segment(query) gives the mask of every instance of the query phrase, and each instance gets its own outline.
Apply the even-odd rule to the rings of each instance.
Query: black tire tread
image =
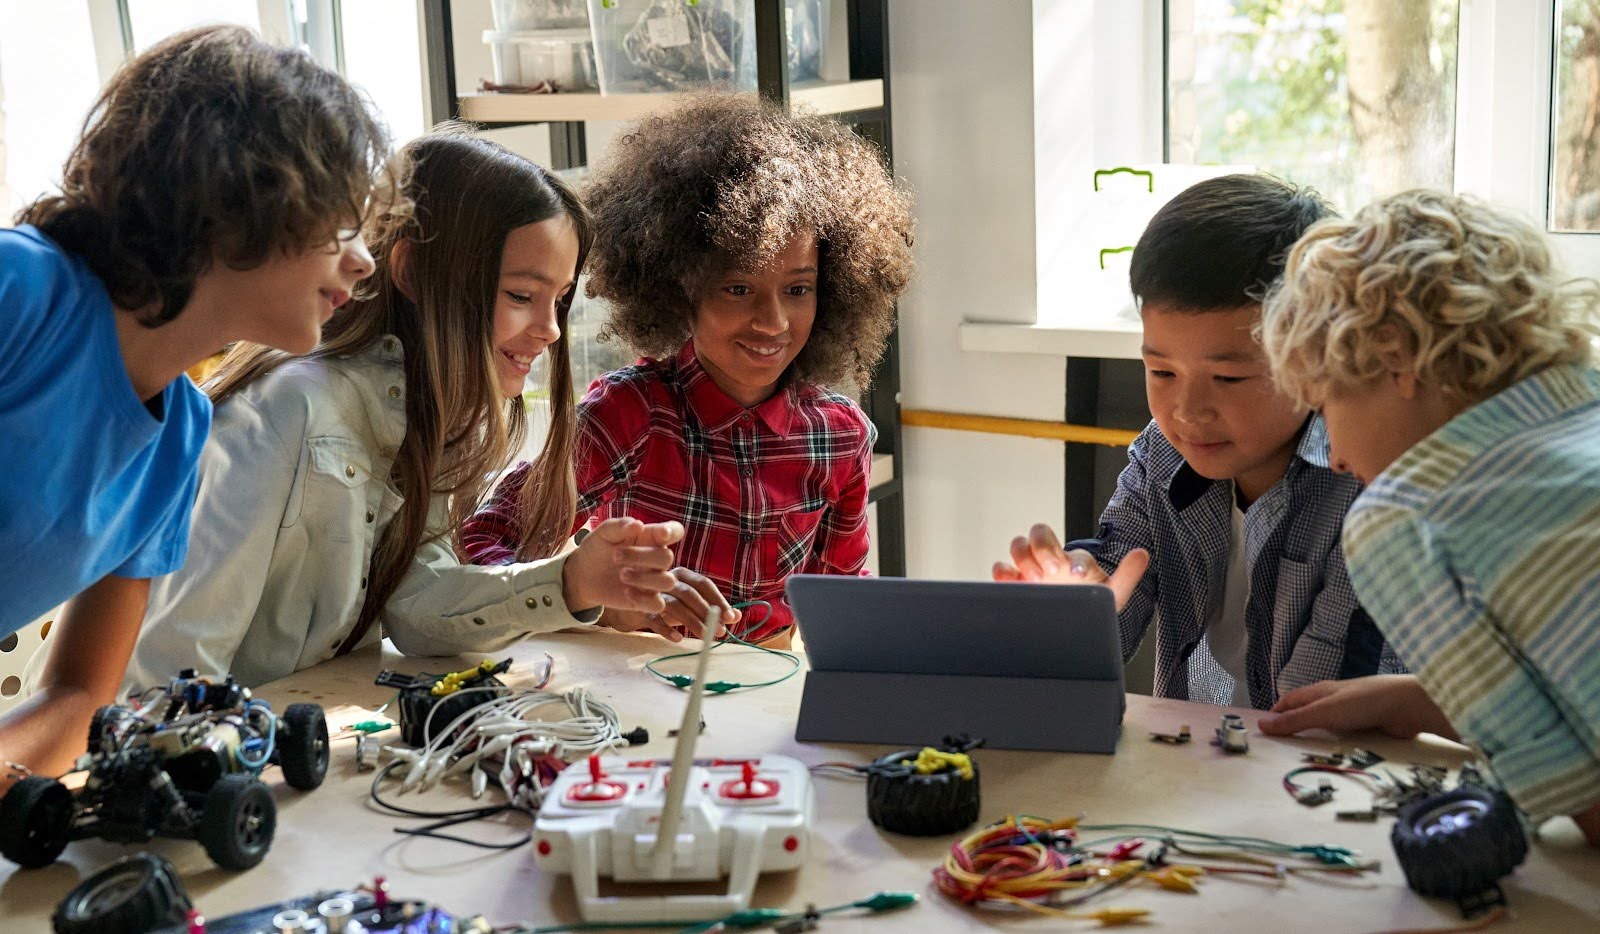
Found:
[[[286,783],[299,790],[308,791],[319,787],[325,778],[329,762],[329,735],[323,710],[318,704],[298,703],[287,707],[283,716],[277,741],[278,747],[276,752]]]
[[[1406,805],[1398,815],[1390,838],[1409,886],[1420,895],[1460,899],[1486,891],[1525,860],[1529,845],[1515,806],[1504,792],[1471,786],[1464,786]],[[1417,831],[1415,821],[1428,811],[1450,802],[1468,800],[1483,803],[1487,809],[1484,818],[1450,832],[1430,835]]]
[[[0,854],[25,868],[37,868],[51,864],[57,859],[69,841],[73,807],[72,793],[57,780],[41,776],[28,776],[17,782],[0,801]],[[30,834],[30,825],[40,814],[40,808],[64,808],[65,814],[58,827],[51,828],[54,832],[43,836]]]
[[[276,807],[269,790],[253,774],[236,773],[222,776],[207,795],[195,835],[214,862],[223,868],[241,870],[255,866],[264,858],[271,844],[276,824]],[[262,841],[254,847],[241,837],[237,828],[238,812],[252,799],[262,802],[265,828],[261,833]]]
[[[59,904],[52,916],[54,934],[141,934],[161,926],[182,923],[192,903],[178,881],[177,873],[163,857],[149,853],[141,853],[121,859],[80,883]],[[137,888],[129,890],[123,898],[94,915],[80,914],[76,910],[79,900],[114,877],[135,874],[139,877]]]
[[[876,760],[868,771],[867,806],[869,819],[876,825],[892,832],[912,836],[934,836],[950,834],[967,828],[977,821],[980,807],[979,775],[974,761],[972,780],[964,780],[954,768],[927,775],[884,770],[916,758],[918,752],[908,751],[888,755]]]

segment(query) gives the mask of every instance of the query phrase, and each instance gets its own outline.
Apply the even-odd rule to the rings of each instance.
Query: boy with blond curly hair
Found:
[[[1349,221],[1327,220],[1308,231],[1289,256],[1283,282],[1265,302],[1261,336],[1278,385],[1290,396],[1322,409],[1335,466],[1369,483],[1347,516],[1343,540],[1350,578],[1363,604],[1414,673],[1316,684],[1285,694],[1261,727],[1268,733],[1378,728],[1402,737],[1430,731],[1481,745],[1513,800],[1535,821],[1572,814],[1592,845],[1600,843],[1600,569],[1591,558],[1600,544],[1600,373],[1593,367],[1590,322],[1600,304],[1596,282],[1563,279],[1541,234],[1529,224],[1479,201],[1433,191],[1411,191],[1376,202]]]

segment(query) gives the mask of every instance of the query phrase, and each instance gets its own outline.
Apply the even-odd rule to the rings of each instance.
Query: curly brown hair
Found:
[[[190,300],[196,279],[219,257],[234,269],[258,267],[275,251],[295,252],[329,243],[340,229],[359,225],[376,182],[387,180],[388,135],[354,88],[302,52],[271,45],[237,26],[210,26],[175,34],[130,61],[115,74],[89,113],[82,136],[64,167],[61,193],[42,197],[16,215],[19,223],[33,224],[66,250],[82,257],[119,307],[141,312],[141,323],[152,328],[173,320]]]
[[[877,150],[842,124],[823,116],[787,114],[777,107],[730,93],[698,96],[670,112],[643,120],[618,140],[606,168],[594,173],[585,194],[595,219],[595,243],[589,255],[589,293],[614,305],[601,339],[619,338],[642,356],[661,358],[675,354],[691,335],[696,308],[716,278],[730,269],[758,268],[780,252],[798,232],[816,231],[819,251],[818,308],[810,338],[791,367],[791,377],[829,386],[848,379],[865,389],[894,325],[894,304],[914,272],[912,196],[894,181]]]

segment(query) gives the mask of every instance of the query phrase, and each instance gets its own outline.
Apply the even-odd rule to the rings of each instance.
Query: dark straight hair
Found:
[[[1195,312],[1229,310],[1261,302],[1270,286],[1281,277],[1289,250],[1309,226],[1334,212],[1313,189],[1295,186],[1265,174],[1232,174],[1203,181],[1181,192],[1154,215],[1137,243],[1131,259],[1130,286],[1141,307],[1154,301],[1172,310]]]

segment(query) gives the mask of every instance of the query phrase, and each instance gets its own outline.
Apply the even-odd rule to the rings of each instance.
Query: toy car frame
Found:
[[[247,869],[259,863],[270,847],[276,824],[276,805],[258,775],[272,763],[280,766],[287,784],[304,791],[321,785],[329,762],[328,733],[323,710],[317,704],[292,704],[279,716],[230,677],[215,683],[186,668],[160,693],[146,701],[102,707],[95,712],[88,733],[88,750],[68,774],[88,773],[81,788],[73,792],[59,779],[32,775],[19,781],[0,801],[0,854],[28,869],[53,863],[71,840],[94,838],[138,844],[157,836],[198,839],[214,862],[227,869]]]

